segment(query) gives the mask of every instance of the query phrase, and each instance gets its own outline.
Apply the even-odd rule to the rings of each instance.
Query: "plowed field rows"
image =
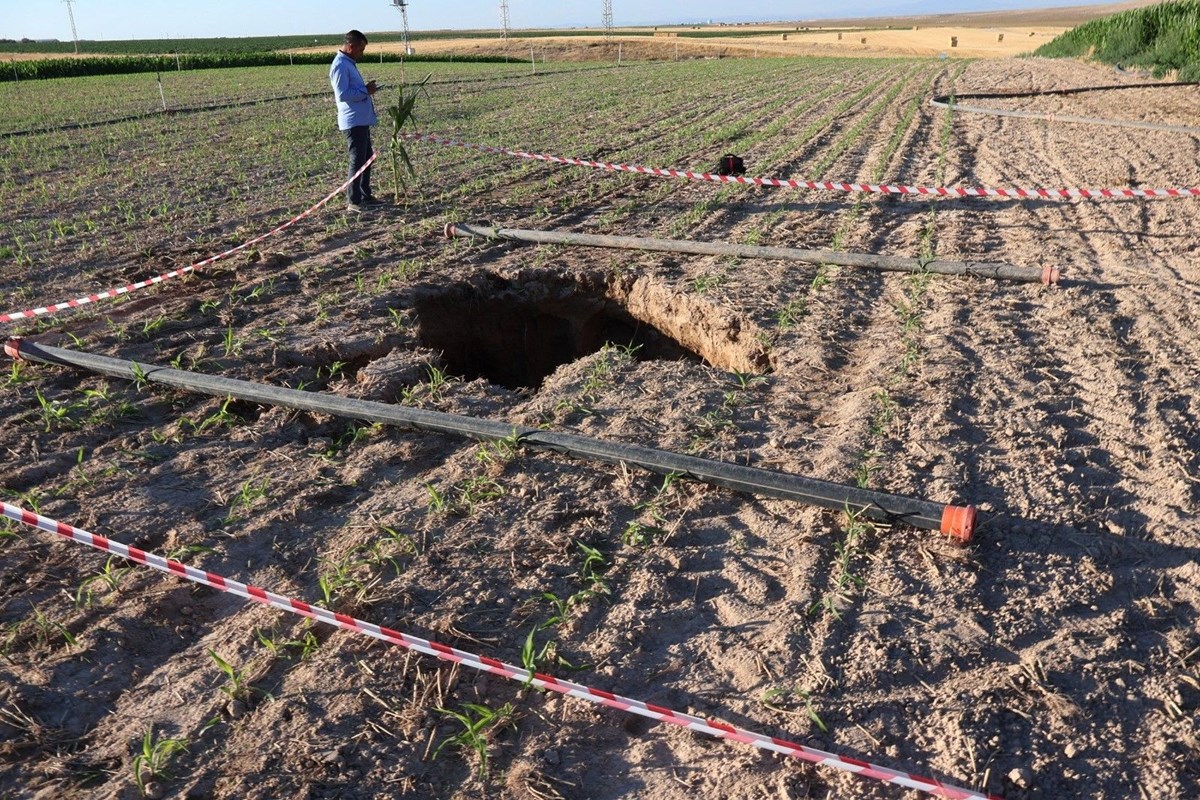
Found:
[[[872,524],[853,507],[838,513],[505,443],[495,445],[100,377],[65,367],[5,362],[0,377],[0,491],[8,502],[203,569],[435,641],[595,687],[1003,797],[1190,798],[1200,795],[1200,542],[1195,514],[1200,497],[1200,200],[1074,201],[894,198],[697,183],[552,165],[421,143],[408,145],[419,173],[399,204],[366,216],[347,215],[342,199],[257,248],[157,288],[0,329],[0,334],[155,365],[565,431],[947,503],[977,505],[981,522],[970,547],[903,525]],[[918,794],[490,677],[149,571],[9,522],[0,527],[0,797],[377,798],[892,798]],[[745,59],[526,74],[522,65],[439,67],[416,113],[421,129],[488,146],[707,172],[725,152],[744,157],[749,175],[928,185],[1087,187],[1200,185],[1200,138],[1183,134],[949,113],[927,106],[929,95],[1133,83],[1099,67],[1044,61]],[[300,212],[343,179],[343,145],[327,98],[317,95],[0,139],[0,295],[6,312],[71,299],[181,267],[251,238]],[[1057,266],[1060,287],[768,261],[444,239],[449,222]],[[0,86],[0,133],[96,121],[154,109],[143,76]],[[1185,125],[1200,118],[1195,92],[1137,88],[996,103],[998,107]],[[322,91],[324,71],[299,68],[166,75],[177,102],[194,106]],[[393,193],[386,151],[373,171],[377,194]],[[366,75],[396,85],[399,66],[363,64]]]

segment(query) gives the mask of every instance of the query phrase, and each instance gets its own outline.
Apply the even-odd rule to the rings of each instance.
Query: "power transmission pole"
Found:
[[[613,31],[613,17],[612,4],[611,0],[604,0],[603,9],[603,18],[604,36],[605,40],[611,40]]]
[[[405,55],[410,55],[412,51],[409,45],[409,26],[407,10],[408,3],[407,0],[392,0],[392,6],[400,10],[402,17],[402,47]]]
[[[73,4],[74,0],[64,0],[65,4],[67,5],[71,28],[75,54],[79,54],[79,41],[73,11]]]
[[[501,0],[499,5],[500,11],[502,42],[507,43],[509,36],[510,24],[509,9],[507,0]]]

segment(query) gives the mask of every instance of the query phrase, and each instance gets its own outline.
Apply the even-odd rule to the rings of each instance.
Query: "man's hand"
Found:
[[[377,90],[376,81],[372,80],[367,85],[367,91],[369,95],[374,95]]]

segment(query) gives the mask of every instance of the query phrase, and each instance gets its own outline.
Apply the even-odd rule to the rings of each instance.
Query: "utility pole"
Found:
[[[64,3],[67,5],[74,45],[74,51],[77,56],[79,53],[79,40],[77,32],[76,25],[73,13],[73,4],[74,0],[64,0]]]
[[[507,44],[509,37],[510,26],[509,9],[507,0],[501,0],[499,5],[501,25],[501,37],[503,42]]]
[[[604,0],[603,9],[603,19],[604,37],[606,41],[611,40],[613,32],[613,13],[611,0]]]
[[[399,9],[402,16],[402,47],[405,55],[411,55],[412,51],[409,45],[409,26],[407,10],[408,3],[407,0],[392,0],[391,5]]]

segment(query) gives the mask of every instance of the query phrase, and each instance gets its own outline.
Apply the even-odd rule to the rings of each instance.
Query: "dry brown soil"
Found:
[[[984,519],[970,548],[900,525],[851,533],[846,514],[741,494],[555,454],[491,449],[449,436],[386,428],[357,431],[342,419],[257,405],[211,399],[113,382],[110,391],[136,405],[132,416],[68,428],[46,424],[30,383],[0,392],[4,486],[67,522],[294,596],[321,602],[317,576],[341,581],[332,603],[342,611],[512,662],[532,630],[548,671],[602,688],[1015,798],[1193,798],[1200,795],[1200,542],[1196,517],[1200,494],[1200,201],[1122,202],[863,199],[751,189],[730,198],[686,232],[690,238],[740,242],[774,210],[763,244],[828,247],[838,230],[845,249],[915,256],[928,228],[938,255],[1061,267],[1061,288],[943,276],[928,279],[790,264],[445,242],[419,202],[322,234],[311,222],[273,243],[264,262],[243,259],[90,321],[66,317],[41,338],[72,347],[57,325],[87,338],[88,348],[149,363],[178,355],[186,368],[534,425],[701,455],[946,502],[977,503]],[[5,644],[0,667],[0,795],[25,798],[137,798],[133,763],[145,733],[189,742],[154,781],[171,798],[900,798],[916,794],[507,683],[139,569],[100,581],[103,556],[24,532],[0,549]],[[923,104],[885,174],[916,184],[1200,186],[1197,137],[964,115],[942,136],[944,114]],[[495,189],[472,198],[469,214],[506,225],[659,236],[715,187],[681,183],[662,199],[659,181],[579,173],[597,192],[565,212]],[[1195,90],[1130,90],[1015,103],[1023,108],[1184,124],[1200,117]],[[975,61],[956,80],[959,91],[1031,90],[1114,82],[1111,71],[1074,62]],[[566,318],[642,341],[645,352],[598,351],[554,368],[539,385],[515,388],[550,351],[547,331]],[[466,703],[513,710],[512,725],[491,729],[487,781],[472,748],[434,750],[463,727],[438,709],[466,710]],[[917,88],[914,84],[829,174],[864,179]],[[44,398],[64,401],[106,383],[66,369],[28,366]],[[384,306],[355,292],[355,272],[371,287],[412,259],[442,266],[396,283]],[[210,649],[243,671],[250,691],[234,705]],[[614,231],[601,223],[617,202],[658,196]],[[221,329],[208,330],[202,300],[223,300]],[[476,376],[435,386],[426,364]],[[246,349],[219,352],[225,323]],[[466,153],[461,162],[498,170],[495,159]],[[763,165],[764,170],[801,173],[804,161]],[[588,574],[582,544],[604,555]],[[160,334],[141,333],[163,313],[171,320]],[[730,372],[768,365],[760,381]],[[630,133],[636,144],[657,135],[653,125]],[[950,91],[948,67],[930,89]],[[73,289],[60,275],[45,291]]]

